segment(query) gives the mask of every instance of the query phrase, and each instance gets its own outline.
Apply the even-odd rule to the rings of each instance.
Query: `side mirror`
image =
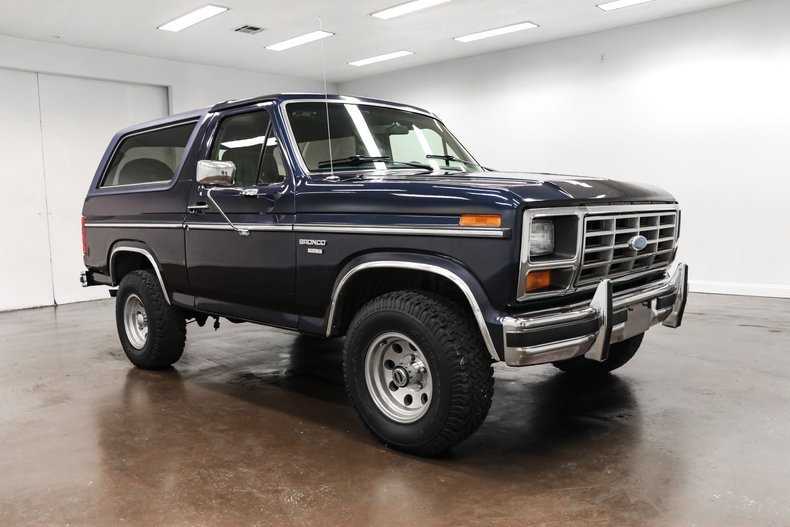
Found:
[[[228,161],[200,160],[197,165],[196,179],[199,184],[205,186],[222,186],[226,187],[234,185],[236,167],[235,163]]]

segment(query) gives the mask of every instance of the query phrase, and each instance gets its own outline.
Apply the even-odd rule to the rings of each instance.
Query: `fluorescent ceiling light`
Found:
[[[376,12],[371,14],[371,16],[386,20],[389,19],[431,7],[451,1],[449,0],[414,0],[409,2]]]
[[[462,42],[470,42],[492,37],[511,33],[538,27],[538,25],[531,22],[524,22],[512,25],[476,33],[458,37],[455,37],[454,40]]]
[[[390,53],[350,62],[347,64],[354,66],[363,66],[375,63],[398,58],[407,56],[415,54],[414,52],[402,50]]]
[[[334,33],[319,30],[289,39],[266,47],[266,49],[277,51],[282,51],[294,47],[333,36]]]
[[[654,0],[616,0],[614,1],[596,5],[597,7],[605,11],[609,11],[632,6],[641,4],[653,1]]]
[[[177,32],[224,12],[228,10],[228,8],[212,5],[206,5],[171,21],[157,28],[161,30],[173,32]]]

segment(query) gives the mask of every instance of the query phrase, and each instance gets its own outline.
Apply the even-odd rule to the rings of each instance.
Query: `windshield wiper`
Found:
[[[426,157],[428,159],[440,159],[446,162],[459,162],[471,166],[479,166],[475,163],[467,160],[461,159],[451,155],[428,154]]]
[[[435,168],[430,165],[424,163],[416,162],[392,161],[390,162],[393,163],[407,166],[420,169],[427,170],[433,172]]]
[[[320,161],[317,166],[321,168],[337,165],[356,165],[373,162],[381,162],[390,161],[391,157],[381,156],[373,156],[354,155],[346,157],[335,159]]]
[[[388,156],[372,156],[354,155],[343,158],[321,161],[317,164],[319,168],[325,168],[331,166],[356,165],[379,162],[403,165],[433,172],[434,168],[427,164],[416,162],[394,161]]]

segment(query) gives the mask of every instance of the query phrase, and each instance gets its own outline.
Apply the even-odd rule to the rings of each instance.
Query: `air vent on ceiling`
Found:
[[[243,25],[233,30],[236,32],[248,34],[256,34],[262,32],[263,28],[257,26],[249,25]]]

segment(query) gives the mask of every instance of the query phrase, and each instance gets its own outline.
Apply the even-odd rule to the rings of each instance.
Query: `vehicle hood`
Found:
[[[402,213],[406,211],[416,214],[456,214],[459,209],[496,213],[504,209],[534,208],[553,206],[586,206],[616,203],[675,203],[675,198],[664,190],[655,186],[598,178],[556,174],[500,172],[488,171],[477,173],[453,174],[433,174],[396,172],[359,174],[361,178],[332,182],[321,180],[306,182],[297,194],[298,209],[304,212],[323,212],[329,208],[335,211],[353,210],[362,213]]]
[[[433,175],[421,176],[435,184],[446,184],[463,187],[498,189],[510,193],[513,198],[525,202],[555,202],[576,201],[588,203],[629,202],[643,201],[654,202],[674,202],[675,198],[669,193],[657,186],[602,178],[546,173],[522,172],[482,172],[459,175],[450,174],[439,176]]]

